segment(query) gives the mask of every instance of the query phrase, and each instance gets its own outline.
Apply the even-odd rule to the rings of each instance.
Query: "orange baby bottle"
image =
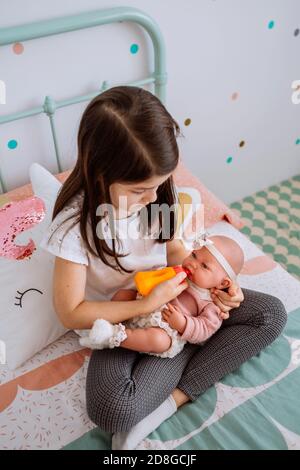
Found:
[[[167,267],[152,271],[142,271],[136,273],[134,279],[136,287],[139,293],[144,296],[148,295],[155,286],[159,284],[176,276],[180,272],[186,272],[187,276],[189,273],[188,269],[183,268],[180,264],[179,266]]]

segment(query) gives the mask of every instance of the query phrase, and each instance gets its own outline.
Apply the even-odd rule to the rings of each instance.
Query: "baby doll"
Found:
[[[210,295],[210,288],[227,289],[240,273],[244,263],[244,257],[242,249],[233,239],[223,236],[213,236],[209,238],[204,234],[197,238],[194,243],[195,248],[181,265],[189,272],[187,280],[189,285],[181,294],[159,310],[149,314],[138,316],[121,324],[110,324],[107,320],[99,319],[95,321],[92,329],[88,332],[87,336],[80,339],[80,344],[95,349],[111,348],[120,346],[129,349],[162,357],[173,357],[182,350],[186,342],[201,344],[216,332],[222,324],[219,307],[214,304]],[[120,290],[111,300],[131,300],[137,297],[136,291],[130,290]]]

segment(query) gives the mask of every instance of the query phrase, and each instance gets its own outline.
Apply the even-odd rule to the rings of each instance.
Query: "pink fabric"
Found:
[[[17,235],[33,227],[42,221],[45,215],[45,206],[43,201],[37,197],[31,197],[23,200],[11,202],[3,206],[0,210],[0,256],[10,259],[20,260],[32,255],[33,251],[36,249],[34,241],[31,238],[26,245],[18,245],[15,240]]]
[[[171,304],[177,307],[184,315],[187,321],[185,329],[181,336],[185,340],[191,343],[200,343],[206,340],[210,337],[220,328],[222,321],[219,317],[220,309],[211,301],[201,299],[199,294],[191,287],[187,287],[178,297],[171,301]]]
[[[200,193],[202,202],[204,206],[204,222],[205,228],[209,228],[216,223],[222,220],[230,222],[235,228],[240,229],[245,225],[235,211],[231,209],[206,188],[184,165],[181,159],[174,173],[174,180],[177,186],[185,186],[197,189]],[[201,213],[195,213],[191,222],[191,226],[196,224],[196,218],[201,217]]]

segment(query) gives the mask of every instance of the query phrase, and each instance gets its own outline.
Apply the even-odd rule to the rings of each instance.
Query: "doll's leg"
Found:
[[[125,333],[127,334],[127,338],[119,345],[122,347],[133,351],[149,353],[149,352],[158,353],[158,354],[166,351],[170,348],[172,340],[164,329],[156,327],[148,327],[150,328],[125,329]],[[111,300],[116,301],[132,300],[136,298],[137,291],[129,289],[121,289],[113,296]]]
[[[162,353],[166,351],[170,348],[172,340],[165,330],[161,328],[155,327],[151,327],[147,328],[125,329],[125,333],[127,334],[127,338],[120,344],[121,347],[135,351],[149,353],[149,352],[156,353]]]

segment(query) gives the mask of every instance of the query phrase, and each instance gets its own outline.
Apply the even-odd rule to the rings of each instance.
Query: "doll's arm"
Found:
[[[182,338],[188,341],[188,342],[196,344],[204,341],[211,337],[220,327],[222,323],[222,319],[220,317],[220,308],[210,301],[201,311],[196,317],[186,316],[186,325],[185,329],[182,334]]]

